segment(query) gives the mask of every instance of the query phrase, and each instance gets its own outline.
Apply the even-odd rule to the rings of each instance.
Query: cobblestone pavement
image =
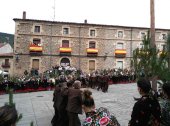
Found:
[[[18,122],[17,126],[29,126],[32,121],[34,122],[34,126],[51,126],[50,122],[52,118],[54,113],[53,106],[52,98],[53,96],[53,91],[43,91],[41,92],[24,93],[18,94],[14,94],[14,101],[16,105],[18,112],[22,114],[23,118]],[[122,126],[127,126],[129,121],[132,109],[135,102],[133,98],[134,97],[139,97],[137,90],[136,84],[132,83],[134,84],[124,84],[110,85],[107,93],[104,93],[100,91],[98,91],[94,89],[89,89],[94,93],[92,94],[95,100],[96,108],[100,107],[104,107],[108,108],[111,113],[116,116],[116,117],[121,125]],[[0,106],[3,106],[5,102],[8,102],[8,95],[0,95]],[[85,114],[81,115],[80,114],[80,118],[82,121],[85,116]]]

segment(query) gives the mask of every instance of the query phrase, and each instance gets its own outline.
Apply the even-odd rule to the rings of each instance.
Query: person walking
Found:
[[[82,114],[82,91],[80,90],[81,86],[81,82],[77,80],[73,83],[73,88],[69,88],[68,90],[64,92],[65,93],[63,94],[68,96],[68,101],[66,109],[68,113],[69,122],[69,126],[81,126],[81,124],[80,120],[78,116],[78,114]]]
[[[68,100],[68,97],[64,95],[63,94],[64,91],[67,90],[67,84],[65,81],[64,83],[60,83],[60,84],[56,86],[54,93],[54,99],[53,97],[54,105],[53,105],[55,112],[55,114],[51,122],[52,124],[52,126],[68,126],[68,117],[66,109],[67,104]]]

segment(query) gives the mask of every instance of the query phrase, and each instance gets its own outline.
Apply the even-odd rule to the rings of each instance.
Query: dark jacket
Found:
[[[63,96],[62,92],[67,89],[63,88],[65,87],[62,87],[62,85],[57,85],[54,92],[54,99],[53,97],[54,104],[55,114],[52,120],[52,126],[68,126],[68,118],[66,108],[68,100],[68,97],[67,96]]]
[[[60,104],[62,100],[61,95],[61,87],[57,85],[55,88],[53,96],[53,100],[54,104],[53,107],[59,109]]]
[[[129,126],[159,126],[160,124],[160,117],[161,115],[160,110],[160,106],[157,100],[153,98],[152,98],[149,96],[144,96],[140,98],[135,104],[133,108],[133,109],[130,122],[129,121]]]
[[[79,89],[77,89],[69,88],[67,92],[68,98],[68,103],[66,108],[68,112],[74,112],[72,113],[82,114],[82,94],[81,96],[82,91]]]

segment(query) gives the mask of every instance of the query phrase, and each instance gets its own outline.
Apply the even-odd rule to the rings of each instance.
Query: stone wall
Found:
[[[147,32],[148,30],[147,28],[125,27],[112,26],[87,24],[59,22],[42,21],[34,20],[29,20],[15,19],[16,24],[14,48],[15,56],[19,54],[19,62],[14,61],[14,74],[22,75],[25,70],[31,71],[31,65],[32,59],[36,58],[40,59],[40,68],[39,72],[41,73],[46,70],[50,69],[52,66],[59,65],[62,58],[69,58],[71,65],[77,68],[81,68],[84,72],[89,72],[88,67],[88,63],[90,59],[96,60],[96,69],[101,69],[116,68],[116,61],[121,60],[124,62],[124,68],[130,68],[130,57],[132,57],[132,52],[135,48],[139,47],[139,45],[142,41],[140,34],[140,32]],[[29,50],[29,45],[33,40],[33,38],[40,38],[42,43],[43,50],[42,55],[30,55]],[[70,46],[72,49],[71,56],[60,56],[59,49],[61,45],[62,40],[69,40]],[[127,53],[125,58],[122,59],[116,58],[114,52],[116,48],[116,44],[119,42],[123,42]],[[87,57],[86,49],[89,45],[89,41],[96,41],[96,47],[98,50],[98,57]],[[156,30],[156,44],[164,43],[164,41],[160,39],[160,34],[169,32],[166,30]],[[92,38],[89,34],[90,29],[94,29],[96,32],[96,36]],[[39,25],[41,33],[34,33],[34,26]],[[69,35],[63,35],[63,28],[69,28]],[[117,33],[119,31],[123,31],[123,38],[118,38]]]

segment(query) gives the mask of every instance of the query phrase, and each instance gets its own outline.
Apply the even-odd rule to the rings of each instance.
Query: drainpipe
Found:
[[[132,48],[133,42],[132,41],[133,37],[132,39],[133,35],[132,33],[133,31],[132,27],[131,29],[131,35],[130,48],[130,55],[131,59],[133,56],[133,52]]]
[[[81,67],[81,64],[80,66],[81,62],[80,59],[81,61],[80,57],[81,58],[80,56],[81,46],[81,35],[80,37],[81,33],[80,34],[81,30],[81,26],[79,26],[79,54],[78,59],[79,57],[78,62],[78,67],[80,71]]]
[[[52,24],[51,22],[51,26],[50,30],[51,28],[50,35],[50,58],[49,69],[51,69],[52,63],[51,59],[52,61]]]

